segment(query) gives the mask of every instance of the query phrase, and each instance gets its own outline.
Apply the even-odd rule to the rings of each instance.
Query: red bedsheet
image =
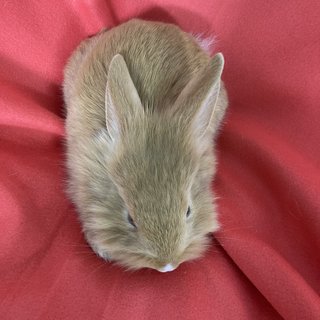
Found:
[[[320,319],[320,161],[320,1],[266,1],[180,0],[127,1],[121,0],[4,1],[0,3],[0,291],[0,318],[4,320],[51,319],[268,319]],[[226,63],[223,77],[230,96],[229,113],[218,142],[219,170],[213,186],[219,196],[220,218],[223,228],[215,237],[213,246],[202,260],[183,264],[174,272],[163,274],[150,270],[128,273],[97,258],[85,244],[74,209],[64,194],[65,181],[63,140],[64,136],[64,119],[61,89],[62,71],[68,56],[81,40],[105,27],[110,27],[133,17],[174,22],[187,31],[216,35],[215,49],[224,52]]]

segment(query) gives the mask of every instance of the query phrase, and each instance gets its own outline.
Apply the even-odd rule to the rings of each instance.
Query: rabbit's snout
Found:
[[[166,272],[170,272],[176,269],[177,267],[178,266],[173,266],[173,265],[169,263],[170,264],[167,264],[163,267],[157,270],[160,272],[164,272],[162,273]]]

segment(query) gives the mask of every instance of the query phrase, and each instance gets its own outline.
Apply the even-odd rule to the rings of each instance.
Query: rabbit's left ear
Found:
[[[124,59],[119,53],[113,57],[109,66],[107,84],[105,94],[105,113],[107,130],[113,141],[120,139],[124,132],[129,126],[134,119],[143,113],[144,109],[143,109],[139,95],[132,80],[128,69]]]
[[[189,124],[192,123],[196,131],[197,137],[202,137],[210,125],[215,112],[220,89],[221,77],[224,65],[224,59],[222,54],[218,53],[212,58],[207,67],[197,72],[195,76],[186,86],[176,100],[174,107],[175,111],[173,112],[180,114]]]

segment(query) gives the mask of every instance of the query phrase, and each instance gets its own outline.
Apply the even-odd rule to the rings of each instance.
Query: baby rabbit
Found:
[[[156,22],[150,22],[134,19],[110,30],[104,31],[82,42],[71,57],[65,69],[64,96],[67,111],[66,128],[67,150],[67,165],[69,173],[69,193],[79,212],[85,236],[92,249],[104,259],[114,261],[129,269],[152,268],[162,272],[172,271],[185,261],[201,257],[209,242],[208,234],[219,229],[211,186],[212,179],[215,172],[214,140],[227,107],[227,96],[221,78],[224,62],[222,53],[218,53],[211,59],[194,38],[174,25]]]

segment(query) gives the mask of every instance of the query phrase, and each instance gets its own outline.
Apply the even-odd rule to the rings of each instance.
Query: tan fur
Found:
[[[78,209],[86,238],[95,252],[104,258],[115,261],[130,269],[147,267],[158,269],[169,263],[176,267],[184,261],[200,257],[208,244],[208,233],[216,231],[218,227],[214,197],[211,190],[211,182],[215,171],[214,140],[227,106],[227,96],[220,78],[223,66],[223,57],[220,53],[212,59],[200,47],[194,38],[173,25],[139,20],[132,20],[124,24],[82,42],[70,59],[65,70],[64,95],[67,111],[66,129],[67,135],[67,164],[70,176],[70,194]],[[133,227],[126,218],[129,211],[137,227]],[[187,206],[191,206],[191,216],[186,219]]]

